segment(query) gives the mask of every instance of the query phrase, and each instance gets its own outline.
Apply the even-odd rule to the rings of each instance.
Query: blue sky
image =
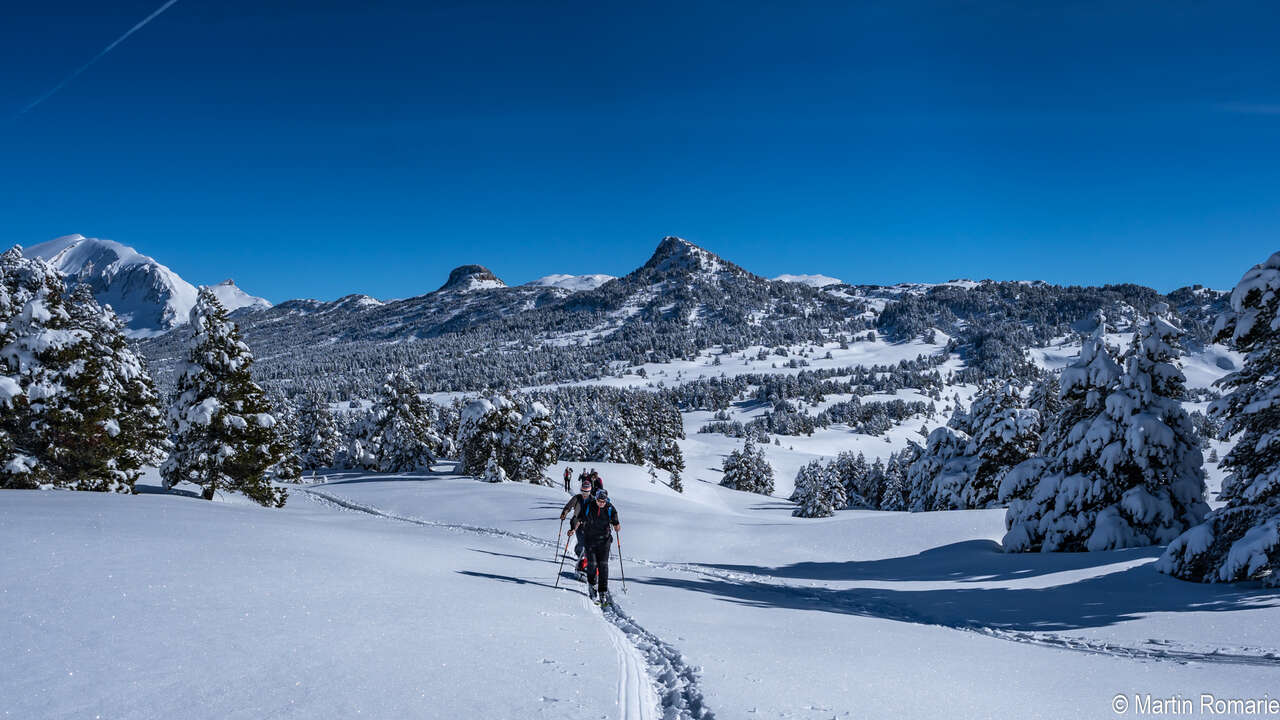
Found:
[[[435,289],[454,265],[481,262],[512,283],[556,272],[622,274],[643,263],[663,235],[678,234],[762,275],[820,272],[854,282],[940,281],[952,278],[1042,279],[1060,283],[1138,282],[1166,290],[1192,282],[1225,288],[1280,246],[1280,56],[1273,35],[1280,13],[1265,3],[1201,2],[586,3],[270,2],[180,0],[37,106],[22,111],[162,4],[156,1],[8,3],[0,34],[0,209],[5,242],[27,245],[72,232],[116,239],[155,257],[195,283],[234,277],[243,288],[276,301],[294,297],[334,298],[352,292],[399,298]]]

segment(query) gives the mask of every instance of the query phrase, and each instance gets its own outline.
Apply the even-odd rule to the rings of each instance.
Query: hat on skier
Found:
[[[593,488],[593,483],[588,479],[584,479],[580,484],[580,488],[584,490],[589,490]]]
[[[594,496],[597,501],[602,500],[608,501],[608,492],[603,487],[595,492]]]

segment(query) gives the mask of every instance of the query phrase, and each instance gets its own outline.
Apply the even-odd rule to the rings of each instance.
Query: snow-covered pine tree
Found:
[[[1208,511],[1200,440],[1181,401],[1185,393],[1185,376],[1175,364],[1182,332],[1163,303],[1156,304],[1147,323],[1141,326],[1126,360],[1119,387],[1106,401],[1105,412],[1116,428],[1099,457],[1119,493],[1119,502],[1100,511],[1088,549],[1107,549],[1169,543],[1188,528],[1201,522]]]
[[[40,458],[48,440],[46,412],[60,390],[58,360],[65,347],[80,340],[70,329],[70,317],[64,306],[65,287],[59,274],[46,263],[25,258],[18,246],[0,255],[0,352],[3,361],[0,394],[4,401],[4,412],[0,416],[0,448],[5,452],[0,458],[0,487],[11,489],[32,489],[53,486],[51,470]]]
[[[844,486],[831,464],[815,460],[802,467],[796,475],[796,493],[793,493],[793,501],[799,505],[793,512],[793,516],[811,518],[832,516],[838,510],[845,508],[848,504]]]
[[[266,473],[288,451],[275,428],[275,419],[265,393],[253,382],[250,372],[253,356],[211,288],[202,288],[190,316],[191,344],[187,358],[180,368],[176,396],[169,409],[170,428],[174,438],[174,449],[160,470],[166,489],[185,481],[203,486],[202,497],[212,500],[219,489],[239,491],[260,504],[283,506],[288,493],[272,486]]]
[[[774,487],[774,471],[766,459],[763,452],[756,447],[752,436],[747,436],[742,449],[731,451],[723,464],[723,477],[720,484],[731,489],[767,495],[772,494]]]
[[[1243,433],[1234,447],[1221,459],[1221,466],[1228,471],[1219,498],[1228,503],[1172,542],[1156,565],[1158,570],[1182,579],[1201,582],[1233,582],[1257,578],[1270,587],[1280,585],[1280,384],[1280,253],[1275,254],[1247,272],[1232,292],[1230,311],[1219,318],[1215,329],[1218,341],[1231,343],[1246,356],[1243,367],[1218,382],[1230,392],[1211,406],[1212,415],[1223,420],[1226,433]]]
[[[89,286],[80,284],[72,290],[65,305],[73,328],[80,332],[81,341],[66,347],[59,359],[65,366],[60,383],[64,391],[47,414],[49,440],[45,459],[55,484],[68,489],[130,492],[145,465],[161,461],[167,440],[161,407],[154,386],[140,357],[127,344],[120,321],[110,309],[99,306]]]
[[[678,492],[683,492],[683,487],[681,481],[681,475],[686,466],[681,449],[673,437],[663,437],[656,444],[651,446],[652,462],[655,467],[668,471],[671,479],[670,487]]]
[[[813,492],[812,484],[822,470],[821,463],[815,460],[801,467],[798,471],[794,481],[792,493],[787,498],[789,502],[800,503]]]
[[[519,397],[516,406],[519,416],[514,442],[511,450],[515,455],[516,472],[510,473],[515,481],[545,485],[554,485],[553,479],[544,476],[545,469],[558,460],[558,450],[554,442],[554,430],[549,409],[544,405],[527,397]]]
[[[429,470],[442,446],[442,439],[435,433],[436,405],[420,398],[418,385],[402,370],[388,375],[372,408],[354,434],[360,446],[353,446],[350,455],[358,466],[378,472],[403,472]]]
[[[1035,454],[1039,441],[1040,420],[1037,411],[1023,407],[1019,391],[1011,384],[988,386],[978,393],[968,411],[957,410],[948,426],[935,429],[930,435],[923,450],[907,473],[908,506],[915,510],[973,509],[991,507],[997,503],[1000,485],[1008,470]]]
[[[508,478],[507,474],[498,461],[495,453],[491,451],[486,463],[481,477],[484,481],[493,483],[506,482]]]
[[[328,405],[318,393],[307,393],[299,415],[299,455],[303,469],[310,470],[334,467],[337,452],[342,443],[342,437],[336,420]]]
[[[978,459],[972,478],[961,494],[960,508],[985,508],[997,505],[1000,485],[1006,475],[1013,467],[1036,454],[1040,439],[1040,417],[1037,411],[1023,407],[1023,401],[1016,387],[1009,383],[994,386],[976,396],[969,412],[972,442],[966,453]]]
[[[896,453],[892,455],[886,464],[884,486],[882,494],[880,510],[901,511],[909,509],[910,491],[907,478],[908,468],[910,464],[910,456],[905,450],[903,454],[909,457],[904,458]]]
[[[549,410],[543,404],[521,397],[518,402],[504,395],[473,400],[462,412],[457,441],[461,472],[476,477],[484,477],[490,456],[512,481],[550,485],[554,482],[543,475],[546,468],[558,459]]]
[[[88,287],[79,286],[67,297],[59,274],[42,260],[25,258],[17,247],[0,256],[0,395],[5,407],[0,423],[0,487],[58,487],[76,490],[131,492],[143,465],[159,460],[165,441],[161,414],[153,385],[140,358],[126,344],[118,318],[109,309],[99,306]]]
[[[268,477],[277,482],[302,483],[302,467],[299,452],[299,422],[297,413],[289,399],[282,393],[268,393],[268,400],[272,407],[272,413],[276,420],[275,428],[280,442],[286,449],[281,459],[267,470]]]
[[[1001,494],[1014,499],[1006,518],[1006,551],[1093,551],[1167,543],[1205,514],[1204,477],[1198,439],[1180,400],[1186,380],[1174,363],[1179,329],[1166,317],[1167,307],[1157,304],[1148,322],[1139,329],[1121,374],[1111,359],[1099,330],[1085,344],[1079,360],[1063,372],[1061,384],[1062,410],[1050,429],[1043,458],[1025,463],[1007,477]]]
[[[855,508],[868,507],[878,507],[877,488],[871,486],[867,481],[871,469],[861,451],[855,455],[852,451],[842,451],[836,457],[833,464],[833,469],[844,485],[846,497],[848,501],[847,507]]]
[[[975,472],[976,458],[965,454],[971,442],[966,434],[949,426],[941,426],[930,432],[923,450],[907,470],[905,481],[908,493],[907,506],[912,512],[955,509]]]
[[[1048,372],[1041,379],[1032,384],[1026,407],[1038,411],[1043,425],[1047,425],[1051,418],[1055,417],[1061,411],[1060,390],[1060,382],[1057,373]]]
[[[1058,413],[1047,421],[1041,441],[1040,456],[1024,461],[1009,472],[1002,482],[1000,497],[1009,507],[1003,544],[1006,551],[1050,551],[1083,550],[1094,525],[1099,507],[1096,489],[1106,483],[1097,458],[1103,444],[1087,440],[1093,421],[1102,414],[1107,397],[1117,388],[1123,372],[1104,341],[1105,319],[1099,316],[1095,332],[1083,342],[1080,356],[1061,373],[1059,389],[1060,408]]]

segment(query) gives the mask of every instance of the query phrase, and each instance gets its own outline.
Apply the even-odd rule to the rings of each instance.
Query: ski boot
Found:
[[[602,609],[606,609],[612,606],[611,592],[605,591],[598,593],[598,598],[599,604]]]
[[[593,601],[593,602],[597,600],[597,589],[593,586],[589,586],[588,591],[589,595],[589,599]]]

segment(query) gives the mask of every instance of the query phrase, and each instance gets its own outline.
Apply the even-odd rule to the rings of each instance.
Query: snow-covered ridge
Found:
[[[231,312],[242,308],[265,309],[272,307],[271,303],[262,298],[249,295],[237,286],[232,279],[228,279],[211,287],[215,295],[227,310]]]
[[[474,264],[460,266],[452,270],[445,284],[440,287],[438,291],[468,292],[506,287],[506,284],[487,268],[483,266]]]
[[[527,286],[550,287],[562,289],[572,292],[577,292],[594,289],[615,278],[615,276],[604,274],[571,275],[567,274],[551,274],[526,283]]]
[[[787,282],[804,284],[812,287],[819,288],[830,285],[843,284],[843,281],[837,278],[819,274],[782,274],[772,279],[779,282]]]
[[[100,303],[111,306],[126,324],[126,334],[137,338],[160,334],[186,322],[199,290],[170,269],[154,259],[118,242],[72,234],[24,249],[25,256],[44,259],[67,278],[69,283],[83,283],[89,285]],[[264,309],[272,306],[267,300],[247,294],[228,279],[215,287],[215,293],[229,310],[244,308]]]

